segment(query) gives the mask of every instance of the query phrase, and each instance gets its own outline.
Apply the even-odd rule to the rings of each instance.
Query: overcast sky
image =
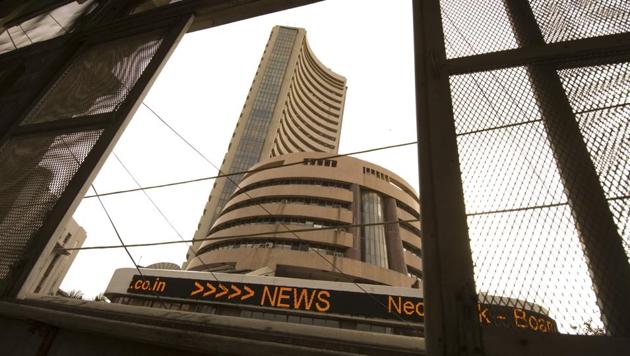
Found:
[[[378,1],[356,0],[330,0],[319,3],[188,34],[182,40],[144,101],[150,107],[218,167],[222,161],[270,32],[274,24],[305,28],[311,49],[322,63],[349,80],[339,151],[345,153],[416,140],[411,1]],[[179,235],[191,240],[214,181],[206,181],[147,191],[178,232],[173,230],[141,191],[102,198],[125,244],[177,240]],[[142,186],[167,183],[215,175],[217,171],[160,122],[146,107],[141,106],[114,150]],[[133,266],[123,249],[81,251],[60,287],[65,290],[80,289],[89,298],[104,291],[115,269]],[[94,197],[83,200],[73,217],[88,231],[85,246],[120,244],[102,208]],[[418,178],[416,145],[356,156],[394,171],[418,189]],[[138,187],[115,158],[111,155],[93,184],[99,194]],[[130,248],[132,255],[140,265],[162,262],[183,263],[188,244],[155,247]]]

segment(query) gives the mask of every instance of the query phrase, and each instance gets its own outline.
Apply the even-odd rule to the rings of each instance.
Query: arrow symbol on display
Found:
[[[212,284],[208,283],[206,283],[206,285],[209,289],[209,291],[205,292],[203,295],[203,297],[206,297],[212,294],[216,291],[216,289]]]
[[[191,292],[190,296],[193,296],[199,293],[204,290],[204,289],[203,285],[202,285],[196,281],[194,283],[197,289]]]
[[[253,296],[254,294],[254,290],[253,290],[247,286],[242,287],[249,293],[247,294],[242,296],[241,299],[241,300],[245,300]]]
[[[228,299],[231,299],[241,294],[241,290],[236,286],[235,285],[231,285],[231,289],[235,292],[228,296]]]
[[[228,293],[229,290],[223,284],[219,284],[219,288],[223,291],[215,295],[215,298],[219,298]]]

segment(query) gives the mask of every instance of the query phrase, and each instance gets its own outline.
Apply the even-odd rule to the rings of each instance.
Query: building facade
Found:
[[[272,31],[229,145],[228,149],[220,168],[221,173],[233,173],[245,171],[263,159],[289,153],[309,151],[333,153],[337,153],[346,91],[346,79],[330,70],[320,63],[309,47],[304,29],[275,26]],[[220,213],[242,178],[242,174],[216,180],[193,239],[205,238]],[[193,243],[193,251],[199,247],[198,243]]]
[[[56,295],[63,280],[79,251],[77,250],[69,250],[67,249],[81,247],[86,239],[86,231],[73,219],[71,219],[55,237],[56,242],[52,250],[48,251],[41,268],[37,271],[38,275],[34,280],[38,282],[32,285],[32,292],[36,294],[45,295]]]
[[[347,156],[329,159],[326,153],[304,152],[279,156],[265,160],[252,167],[254,171],[245,175],[239,187],[229,199],[206,238],[200,244],[196,255],[189,258],[186,269],[198,271],[227,271],[239,273],[262,273],[285,277],[350,282],[370,283],[404,287],[418,287],[422,274],[418,195],[409,184],[392,172],[371,163]]]

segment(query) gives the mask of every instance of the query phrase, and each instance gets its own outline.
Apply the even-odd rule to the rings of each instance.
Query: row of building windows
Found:
[[[292,119],[300,131],[305,135],[321,145],[325,146],[329,148],[334,149],[335,146],[328,143],[324,142],[324,138],[333,143],[336,141],[335,137],[325,133],[311,125],[308,120],[304,120],[300,114],[294,112],[291,108],[294,105],[289,102],[287,106],[283,112],[283,120],[287,120]],[[309,131],[302,126],[302,125],[307,127]]]
[[[352,203],[334,199],[319,198],[300,196],[270,196],[264,197],[256,198],[236,203],[223,210],[224,213],[238,209],[263,204],[277,203],[286,204],[293,204],[316,205],[324,207],[339,208],[350,210]]]
[[[316,119],[315,121],[322,121],[335,126],[339,126],[338,114],[332,111],[333,110],[323,109],[318,110],[313,107],[315,106],[313,101],[305,99],[305,97],[309,97],[300,84],[297,88],[292,85],[290,89],[292,89],[293,99],[297,101],[301,105],[297,105],[304,111],[306,111],[311,115],[307,115]],[[312,105],[308,103],[313,103]]]
[[[412,233],[417,236],[421,236],[421,231],[417,228],[409,223],[400,221],[399,224],[400,227]]]
[[[339,96],[343,96],[344,87],[345,83],[339,79],[332,76],[321,69],[316,62],[316,61],[308,50],[303,51],[304,55],[305,54],[304,58],[306,59],[308,68],[312,68],[319,75],[313,75],[313,78],[323,87],[327,87],[319,81],[323,79],[331,86],[338,89],[342,93],[334,93]]]
[[[417,219],[420,219],[420,215],[416,210],[412,208],[408,205],[400,201],[396,200],[396,206],[401,209],[410,214]]]
[[[174,302],[166,300],[156,300],[144,298],[125,296],[112,297],[112,302],[122,304],[185,311],[209,314],[222,315],[299,324],[345,329],[365,331],[379,333],[422,337],[423,334],[421,325],[413,325],[409,323],[405,326],[393,325],[390,323],[376,321],[372,323],[365,319],[360,321],[347,318],[334,318],[334,316],[325,317],[298,315],[292,315],[284,313],[278,313],[267,311],[258,311],[243,309],[236,306],[214,305],[203,303]]]
[[[335,135],[338,131],[338,128],[330,127],[323,123],[319,120],[314,120],[311,116],[304,112],[303,108],[295,103],[297,99],[294,99],[294,93],[295,89],[291,87],[289,92],[289,96],[292,100],[288,100],[286,107],[289,111],[291,115],[296,117],[308,127],[313,131],[322,136],[332,141],[337,139],[329,134]],[[331,134],[324,133],[323,130],[327,131]],[[305,120],[304,117],[308,118],[310,120]],[[313,126],[316,124],[317,128]],[[313,124],[312,126],[309,122]]]
[[[257,92],[252,104],[252,108],[235,152],[233,160],[228,170],[230,172],[239,172],[247,170],[259,161],[264,142],[277,100],[281,85],[296,36],[297,32],[291,29],[281,29],[275,42],[268,62]],[[237,185],[242,179],[242,175],[238,175],[227,178],[218,198],[217,208],[213,214],[211,222],[216,218],[235,190]]]
[[[304,60],[303,56],[300,56],[297,67],[294,72],[296,78],[303,82],[309,91],[315,97],[337,111],[341,111],[341,102],[340,98],[335,98],[330,95],[330,90],[325,90],[320,86],[314,84],[314,81],[311,77],[311,73],[305,67]],[[322,97],[326,99],[322,99]],[[313,92],[316,91],[317,93]]]
[[[421,280],[423,279],[423,275],[422,271],[416,269],[408,265],[407,266],[407,275],[411,277],[415,277]]]
[[[288,129],[294,137],[295,137],[302,143],[310,148],[310,150],[317,151],[324,151],[320,149],[315,147],[314,147],[312,143],[307,142],[303,137],[308,137],[312,142],[330,149],[332,150],[336,147],[328,143],[322,141],[322,137],[318,135],[314,135],[303,127],[302,126],[302,120],[289,120],[286,115],[283,116],[283,120],[281,124],[282,128],[286,131]],[[302,133],[298,134],[295,130],[294,125]],[[288,139],[291,139],[290,135]]]
[[[302,101],[307,100],[303,103],[312,111],[313,111],[312,107],[308,104],[310,103],[318,110],[322,112],[327,116],[326,121],[334,125],[339,125],[339,123],[332,119],[338,117],[340,109],[337,108],[333,111],[333,104],[323,100],[315,94],[302,78],[301,73],[293,77],[296,79],[294,82],[297,87],[304,95],[300,95],[300,98]]]
[[[235,193],[234,196],[238,195],[251,190],[263,187],[282,185],[310,185],[319,186],[340,188],[350,190],[350,183],[328,180],[321,179],[301,178],[289,178],[285,179],[275,179],[256,182],[242,188]]]
[[[314,228],[339,228],[345,231],[345,228],[341,227],[345,223],[334,221],[302,217],[282,216],[275,216],[269,215],[267,216],[260,216],[237,219],[217,225],[211,229],[211,234],[231,227],[255,224],[272,224],[295,225],[302,225]]]
[[[387,175],[372,168],[367,167],[363,167],[363,174],[368,174],[376,176],[379,179],[383,180],[387,182],[390,182],[390,177]]]
[[[245,248],[269,248],[316,252],[318,253],[342,257],[345,255],[343,249],[310,242],[300,241],[279,240],[276,238],[249,238],[247,239],[231,240],[207,246],[201,249],[200,253],[218,250]]]
[[[412,254],[416,256],[421,259],[422,259],[422,253],[421,249],[417,247],[412,245],[406,241],[402,241],[403,249],[405,251],[407,251]]]
[[[303,162],[304,165],[313,165],[331,167],[337,167],[337,162],[336,160],[324,159],[315,159],[305,158]]]
[[[280,127],[280,136],[281,142],[285,147],[288,151],[295,152],[309,152],[307,151],[323,152],[324,150],[314,146],[313,144],[306,141],[303,135],[298,135],[292,128],[290,124],[289,125],[290,120],[282,120]],[[289,141],[292,146],[296,148],[295,150],[291,150],[286,144],[283,139],[283,136]],[[304,134],[308,137],[312,138],[312,136],[308,134]]]

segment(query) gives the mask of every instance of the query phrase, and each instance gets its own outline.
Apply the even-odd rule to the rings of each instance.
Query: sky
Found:
[[[410,1],[390,1],[354,0],[330,0],[318,3],[204,30],[185,35],[143,102],[218,167],[222,161],[273,25],[281,25],[305,28],[310,47],[323,64],[347,78],[348,87],[343,120],[339,153],[345,153],[408,142],[416,141],[412,21]],[[167,219],[161,215],[142,192],[105,196],[102,200],[125,244],[191,239],[211,190],[213,180],[146,191]],[[115,154],[143,187],[216,175],[217,171],[164,125],[145,105],[140,107],[114,149]],[[134,266],[123,249],[80,251],[61,286],[63,290],[81,290],[88,299],[104,291],[115,269]],[[86,246],[117,245],[119,241],[97,198],[85,198],[73,216],[87,232]],[[355,156],[395,172],[418,190],[417,147],[412,145]],[[138,187],[114,155],[110,155],[93,184],[99,194]],[[129,249],[136,263],[144,266],[158,262],[183,263],[188,245],[183,244]]]

